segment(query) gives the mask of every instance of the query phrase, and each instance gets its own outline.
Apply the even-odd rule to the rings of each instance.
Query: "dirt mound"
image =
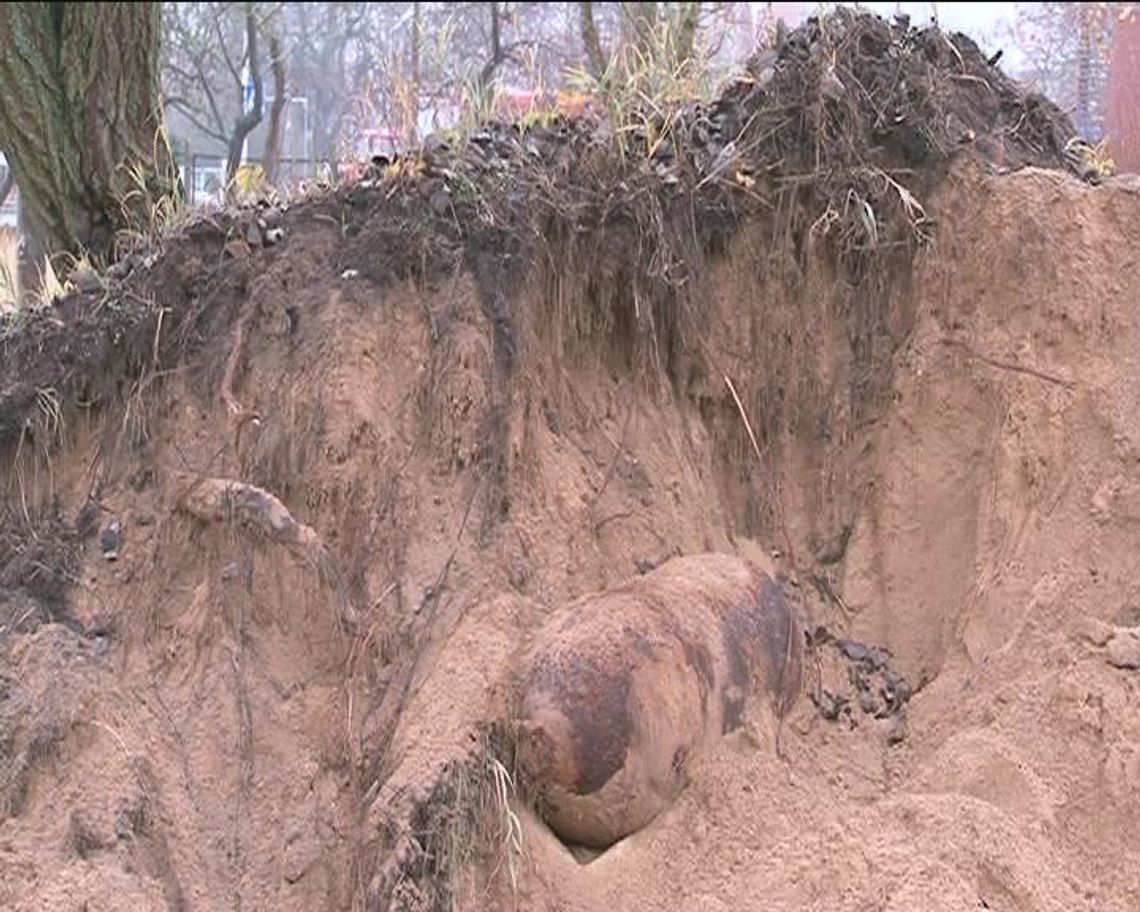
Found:
[[[1118,178],[1093,189],[1059,170],[1070,125],[1047,101],[1022,95],[963,38],[840,12],[790,33],[714,104],[689,106],[607,138],[607,123],[498,127],[383,164],[363,183],[286,204],[271,202],[178,226],[86,291],[9,319],[0,332],[0,480],[5,496],[0,552],[0,904],[7,908],[559,909],[1134,909],[1140,901],[1135,701],[1140,682],[1129,658],[1140,596],[1130,535],[1140,514],[1140,326],[1135,313],[1140,189]],[[526,664],[546,621],[567,605],[687,554],[738,554],[781,581],[811,635],[801,698],[786,718],[746,708],[742,726],[695,755],[683,791],[646,825],[599,855],[565,847],[541,821],[515,775],[512,733]]]

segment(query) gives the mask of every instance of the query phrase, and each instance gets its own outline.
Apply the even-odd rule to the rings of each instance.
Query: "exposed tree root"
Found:
[[[251,484],[229,479],[202,478],[191,480],[178,500],[176,508],[204,522],[215,523],[233,522],[244,529],[285,547],[296,556],[309,562],[316,567],[322,581],[338,594],[342,621],[349,627],[355,627],[358,620],[357,612],[348,600],[335,559],[316,531],[307,525],[296,520],[282,502],[271,493]]]
[[[237,419],[238,429],[248,420],[257,418],[255,413],[248,413],[237,399],[233,390],[235,377],[241,361],[246,327],[252,317],[255,305],[251,299],[244,306],[233,328],[231,348],[227,359],[221,384],[220,397],[232,416]]]
[[[997,369],[1020,373],[1071,389],[1075,388],[1076,384],[1059,376],[1031,367],[993,358],[976,351],[961,341],[953,339],[943,339],[943,344],[958,348],[968,356]]]

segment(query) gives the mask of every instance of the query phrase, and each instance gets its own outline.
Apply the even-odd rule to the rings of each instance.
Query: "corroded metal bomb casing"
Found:
[[[803,643],[802,626],[778,583],[755,566],[735,556],[711,554],[673,559],[649,575],[575,601],[557,612],[540,630],[525,672],[518,728],[518,760],[539,797],[545,821],[564,841],[603,848],[645,825],[675,798],[686,782],[686,766],[697,750],[739,725],[747,696],[764,692],[775,711],[782,713],[799,689]]]

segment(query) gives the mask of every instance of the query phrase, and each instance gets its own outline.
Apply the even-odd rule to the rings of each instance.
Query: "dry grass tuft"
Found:
[[[413,853],[402,866],[399,882],[414,885],[415,892],[437,910],[483,907],[505,872],[511,895],[517,900],[519,868],[524,855],[521,821],[511,806],[516,797],[516,781],[509,768],[502,740],[494,731],[482,731],[468,759],[447,765],[428,800],[420,806],[412,820]]]

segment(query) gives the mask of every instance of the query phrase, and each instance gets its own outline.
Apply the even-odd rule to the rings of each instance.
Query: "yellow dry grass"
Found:
[[[0,226],[0,312],[15,307],[18,235],[15,228]]]

